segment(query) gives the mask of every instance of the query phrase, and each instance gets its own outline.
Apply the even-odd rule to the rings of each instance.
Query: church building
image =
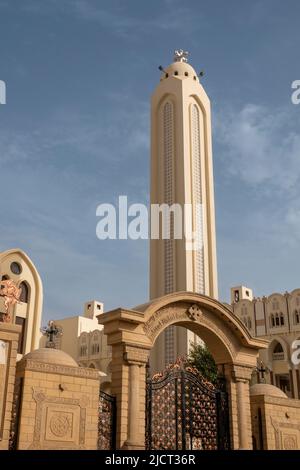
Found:
[[[43,291],[41,279],[31,259],[21,249],[11,249],[0,254],[0,449],[81,450],[169,450],[300,449],[300,388],[299,365],[293,361],[293,344],[300,339],[300,289],[256,299],[250,288],[242,286],[232,287],[230,304],[218,301],[218,294],[211,119],[210,101],[200,81],[200,76],[188,62],[188,52],[176,50],[172,64],[165,68],[160,66],[161,76],[151,100],[151,206],[158,205],[162,216],[166,213],[159,235],[150,241],[150,299],[133,308],[121,307],[105,313],[103,303],[96,300],[85,302],[83,314],[59,319],[41,330]],[[202,342],[207,346],[216,364],[216,380],[206,378],[186,360],[191,342]],[[183,236],[178,236],[178,207],[180,207],[184,230]],[[156,222],[151,211],[151,230]]]

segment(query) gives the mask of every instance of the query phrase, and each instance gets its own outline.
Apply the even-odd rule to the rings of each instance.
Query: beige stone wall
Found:
[[[251,397],[252,433],[257,443],[257,448],[260,449],[262,444],[264,450],[300,450],[300,401],[286,398],[280,398],[260,395]],[[261,427],[259,423],[259,415],[261,415]]]
[[[20,331],[20,327],[16,325],[5,323],[0,323],[0,341],[5,344],[5,354],[3,351],[2,360],[3,364],[0,364],[0,450],[8,449],[11,421],[15,375],[17,351],[18,340]]]
[[[17,375],[23,378],[23,390],[19,426],[19,437],[17,449],[97,449],[98,427],[99,379],[98,371],[83,368],[41,363],[35,361],[23,360],[18,367]]]

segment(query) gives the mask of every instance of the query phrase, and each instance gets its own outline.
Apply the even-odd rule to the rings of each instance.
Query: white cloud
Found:
[[[48,0],[47,4],[38,3],[37,0],[28,0],[22,7],[24,11],[32,14],[47,15],[53,8],[62,14],[74,15],[80,20],[92,22],[100,24],[102,27],[107,28],[114,34],[125,38],[132,37],[137,38],[142,33],[148,33],[152,35],[155,31],[173,31],[182,30],[183,26],[185,31],[190,33],[199,28],[199,24],[201,17],[198,12],[196,19],[194,13],[190,7],[184,6],[177,0],[166,0],[162,3],[163,8],[157,8],[157,14],[154,6],[150,15],[146,16],[141,9],[142,16],[139,16],[139,8],[135,9],[136,15],[131,14],[129,6],[123,2],[118,5],[108,2],[100,2],[100,0]]]
[[[223,159],[230,174],[238,177],[245,182],[253,186],[267,185],[271,188],[275,188],[279,191],[288,192],[295,190],[300,181],[300,135],[299,131],[300,121],[298,117],[298,133],[296,125],[290,126],[291,114],[286,110],[277,110],[271,111],[261,106],[247,104],[244,108],[236,112],[230,111],[219,113],[216,120],[216,139],[224,147]]]
[[[98,2],[94,2],[82,0],[78,0],[70,2],[75,12],[81,19],[98,22],[105,26],[109,26],[116,34],[125,35],[134,35],[138,33],[147,31],[153,33],[154,29],[163,30],[167,31],[181,29],[184,23],[185,29],[189,31],[199,26],[199,14],[195,23],[194,16],[190,9],[177,4],[175,6],[173,2],[165,2],[166,8],[165,12],[160,11],[158,15],[148,16],[147,18],[143,17],[143,22],[138,16],[134,17],[128,14],[128,9],[125,7],[113,9],[104,6]]]
[[[45,160],[45,158],[55,158],[58,149],[66,146],[71,151],[81,152],[83,158],[96,157],[101,157],[101,161],[107,160],[117,162],[124,158],[130,159],[135,152],[143,151],[147,155],[149,144],[149,108],[145,103],[138,103],[134,106],[129,107],[128,103],[124,101],[124,107],[119,106],[118,112],[112,107],[110,113],[100,114],[96,116],[80,115],[71,111],[62,113],[58,112],[49,117],[47,124],[33,125],[30,131],[26,132],[1,128],[0,133],[0,160],[2,164],[8,163],[25,164],[29,161],[35,162]]]

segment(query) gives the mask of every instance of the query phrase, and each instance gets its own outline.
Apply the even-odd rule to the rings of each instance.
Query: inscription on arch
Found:
[[[148,321],[143,325],[143,329],[148,338],[153,341],[158,334],[171,323],[178,321],[186,321],[190,319],[190,315],[189,310],[190,306],[188,303],[183,305],[170,305],[166,307],[159,310],[152,314]]]

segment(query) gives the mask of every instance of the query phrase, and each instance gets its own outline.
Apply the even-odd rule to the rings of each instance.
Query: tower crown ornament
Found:
[[[174,50],[174,62],[182,62],[187,63],[188,61],[189,52],[187,51],[182,50],[184,49]]]

